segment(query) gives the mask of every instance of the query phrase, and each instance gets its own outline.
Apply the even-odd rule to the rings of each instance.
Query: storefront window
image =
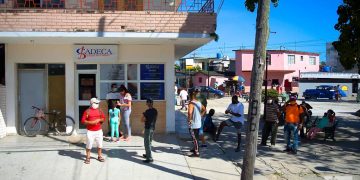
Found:
[[[103,64],[101,65],[100,66],[100,80],[125,80],[125,74],[124,65],[122,64]]]
[[[164,98],[165,91],[164,90],[164,83],[149,83],[145,82],[147,83],[141,83],[141,100],[146,100],[148,98],[152,98],[154,100],[163,100]]]
[[[138,88],[137,90],[138,86],[138,83],[128,83],[128,90],[132,96],[132,99],[139,99],[137,98],[138,96]]]
[[[128,65],[127,74],[127,79],[130,80],[138,80],[137,75],[138,71],[137,73],[137,64],[128,64],[127,67]]]
[[[125,82],[115,82],[117,83],[111,82],[101,82],[100,85],[100,99],[113,99],[106,96],[108,95],[108,94],[112,92],[112,88],[111,88],[113,84],[115,84],[114,87],[116,84],[117,91],[115,92],[119,92],[118,89],[121,85],[125,85],[126,87]]]
[[[91,98],[96,96],[96,75],[94,74],[79,74],[79,100],[87,100],[91,99]]]

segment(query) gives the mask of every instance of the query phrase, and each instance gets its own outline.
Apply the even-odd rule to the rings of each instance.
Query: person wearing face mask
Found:
[[[266,115],[264,119],[264,125],[262,131],[262,138],[261,145],[266,146],[267,141],[270,134],[271,132],[271,146],[275,146],[276,138],[277,134],[278,122],[278,118],[280,115],[280,110],[277,101],[270,99],[267,100],[266,109]]]
[[[107,92],[106,99],[109,100],[119,100],[120,98],[120,94],[118,93],[118,89],[116,84],[111,84],[111,90],[108,94]]]
[[[91,106],[84,112],[81,121],[81,123],[86,125],[87,130],[86,141],[86,158],[84,162],[85,164],[89,164],[90,162],[90,154],[94,141],[96,142],[98,149],[98,156],[97,160],[101,162],[104,162],[104,158],[102,156],[102,149],[103,133],[101,125],[104,122],[105,118],[104,113],[99,109],[99,105],[100,101],[96,98],[91,98],[90,103]]]

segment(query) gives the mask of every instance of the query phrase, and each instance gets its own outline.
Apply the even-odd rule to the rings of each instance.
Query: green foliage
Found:
[[[211,35],[209,36],[213,38],[215,42],[218,42],[219,38],[218,34],[214,33],[210,33],[209,35]]]
[[[334,47],[338,52],[341,63],[345,69],[352,69],[356,64],[358,68],[360,73],[360,27],[360,0],[343,0],[343,4],[338,7],[337,14],[339,15],[338,19],[338,23],[333,27],[340,32],[340,35],[337,42],[336,40],[332,43]]]
[[[174,67],[175,71],[180,71],[180,66],[177,64],[175,64]]]
[[[192,71],[197,72],[201,71],[201,67],[198,65],[194,67],[193,67]]]
[[[274,89],[268,89],[267,92],[267,97],[273,99],[277,99],[279,95],[278,92]],[[262,94],[261,98],[262,96],[262,101],[266,100],[265,99],[265,90],[262,90]]]
[[[259,0],[245,0],[245,7],[246,7],[248,11],[253,12],[254,12],[256,8],[256,4],[257,5]],[[272,4],[273,2],[274,7],[277,7],[278,5],[279,0],[271,0]]]

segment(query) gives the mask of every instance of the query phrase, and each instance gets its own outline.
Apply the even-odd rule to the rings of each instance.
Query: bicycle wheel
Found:
[[[42,120],[35,118],[37,117],[31,117],[29,118],[25,121],[23,128],[24,132],[24,133],[26,136],[31,137],[35,136],[40,133],[41,127],[41,123],[40,121]]]
[[[66,115],[65,120],[60,120],[56,122],[55,123],[55,130],[57,134],[64,135],[68,135],[66,136],[72,135],[73,132],[75,128],[75,122],[73,118],[69,116],[67,116]]]

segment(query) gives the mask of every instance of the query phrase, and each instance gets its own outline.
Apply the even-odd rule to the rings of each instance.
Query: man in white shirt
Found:
[[[183,110],[184,107],[186,111],[187,110],[187,106],[186,108],[185,104],[188,97],[188,95],[187,91],[183,88],[180,92],[179,97],[180,95],[181,103],[182,106],[180,110]]]
[[[244,107],[242,103],[238,101],[238,96],[234,95],[232,98],[232,103],[230,104],[225,112],[225,114],[231,114],[232,116],[231,118],[220,123],[217,134],[216,135],[215,141],[217,141],[222,131],[225,126],[233,126],[236,128],[237,132],[237,136],[238,142],[237,147],[235,151],[238,152],[240,151],[241,137],[241,127],[243,126],[244,122]]]
[[[118,89],[116,84],[111,84],[111,90],[108,94],[107,92],[106,99],[109,100],[119,100],[120,98],[120,93],[116,91],[118,91]]]
[[[177,98],[178,92],[178,88],[175,82],[175,105],[177,105]]]

